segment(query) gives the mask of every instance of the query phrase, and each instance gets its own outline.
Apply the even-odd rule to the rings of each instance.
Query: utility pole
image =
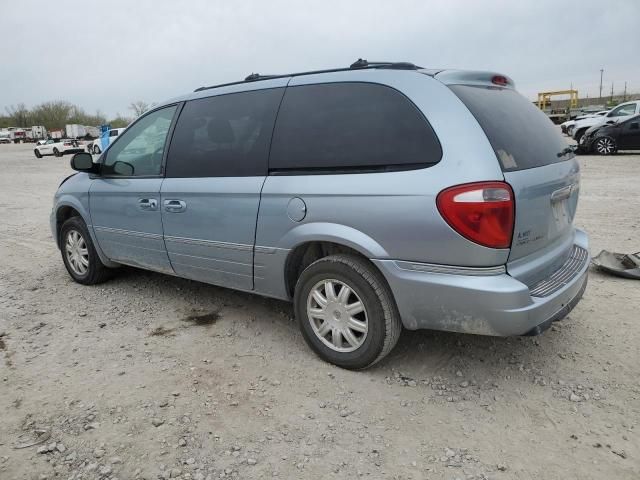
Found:
[[[611,86],[611,92],[610,101],[612,104],[613,100],[614,86],[614,85],[613,81],[612,83]]]
[[[603,73],[603,69],[600,69],[600,89],[599,98],[602,99],[602,89]]]
[[[627,81],[625,81],[624,86],[623,102],[626,101],[627,87]]]

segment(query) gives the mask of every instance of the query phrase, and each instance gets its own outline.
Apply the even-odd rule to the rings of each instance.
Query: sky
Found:
[[[272,74],[347,66],[360,57],[371,60],[408,61],[424,67],[490,70],[505,73],[515,80],[517,89],[533,101],[539,91],[578,88],[580,96],[599,96],[600,69],[604,69],[603,94],[609,94],[612,81],[616,92],[622,92],[626,80],[628,92],[640,92],[640,0],[508,0],[415,0],[292,1],[212,0],[110,0],[105,2],[65,0],[0,0],[0,115],[8,105],[24,102],[29,108],[48,100],[67,100],[92,113],[98,110],[110,117],[120,114],[132,116],[129,106],[132,101],[158,102],[193,90],[200,86],[240,80],[251,73]]]

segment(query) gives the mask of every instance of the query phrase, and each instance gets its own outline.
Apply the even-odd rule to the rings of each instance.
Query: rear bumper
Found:
[[[471,274],[459,274],[437,273],[442,267],[417,271],[406,268],[407,263],[390,260],[373,260],[386,277],[393,293],[405,328],[412,330],[421,329],[430,329],[499,336],[524,335],[534,335],[540,333],[550,326],[552,322],[564,318],[578,303],[586,288],[590,259],[587,254],[585,261],[561,287],[548,296],[540,297],[532,296],[528,286],[507,274],[494,269],[474,269]],[[575,241],[577,246],[588,251],[588,239],[581,231]]]

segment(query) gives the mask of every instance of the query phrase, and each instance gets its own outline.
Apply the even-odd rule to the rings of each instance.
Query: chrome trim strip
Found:
[[[130,236],[160,240],[162,240],[163,236],[159,234],[150,233],[125,230],[107,227],[97,226],[92,227],[98,231],[106,233],[111,233]]]
[[[395,265],[401,270],[425,273],[450,274],[455,275],[482,276],[491,276],[506,274],[506,269],[504,265],[492,267],[470,267],[454,266],[435,264],[400,261],[394,261]]]
[[[223,248],[244,251],[252,251],[253,247],[252,245],[216,241],[200,239],[196,239],[181,237],[169,236],[165,236],[164,238],[166,242],[181,243],[193,245],[198,245],[208,247],[219,248]]]
[[[261,246],[257,246],[256,244],[255,249],[255,253],[268,254],[274,254],[278,252],[279,251],[283,252],[287,252],[291,250],[290,249],[286,249],[275,247]]]

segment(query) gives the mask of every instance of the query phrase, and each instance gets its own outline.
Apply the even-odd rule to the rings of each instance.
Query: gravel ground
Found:
[[[640,283],[592,272],[586,295],[569,317],[538,337],[498,338],[434,332],[405,332],[387,360],[364,372],[343,371],[317,359],[304,344],[288,304],[176,278],[124,267],[112,281],[92,288],[74,284],[66,272],[47,225],[52,196],[61,179],[70,174],[69,157],[35,159],[28,145],[0,145],[0,479],[17,479],[296,478],[483,479],[640,479],[640,323]],[[617,155],[610,158],[582,157],[582,189],[577,224],[590,232],[592,254],[604,249],[626,252],[640,251],[640,155]],[[39,445],[15,449],[38,437],[40,430],[51,436]]]

